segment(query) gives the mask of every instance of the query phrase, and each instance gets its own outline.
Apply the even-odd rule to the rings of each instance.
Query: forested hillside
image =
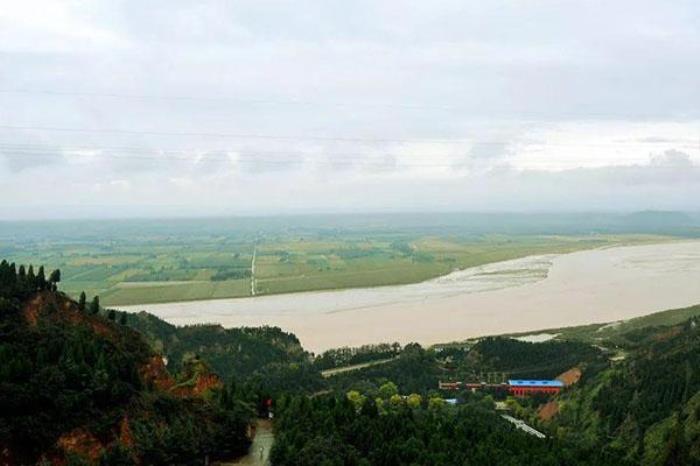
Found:
[[[56,290],[61,274],[57,270],[46,277],[42,268],[35,274],[33,268],[17,267],[4,261],[0,265],[0,436],[0,463],[12,465],[46,461],[57,464],[201,464],[206,456],[228,458],[245,452],[249,443],[246,432],[252,410],[236,390],[226,386],[201,361],[193,360],[175,378],[166,370],[160,356],[152,351],[141,335],[117,321],[114,314],[100,315],[96,306],[72,301]]]
[[[226,329],[219,325],[208,325],[174,326],[148,313],[143,312],[129,316],[128,325],[145,335],[153,349],[166,356],[169,370],[180,371],[184,363],[195,357],[207,362],[218,375],[227,382],[233,382],[255,398],[257,403],[262,403],[271,396],[292,392],[311,393],[323,389],[324,384],[319,371],[312,363],[311,355],[304,351],[295,335],[283,331],[277,327],[234,328]]]
[[[230,458],[245,453],[249,445],[248,428],[256,412],[266,416],[270,400],[275,414],[275,445],[271,457],[274,465],[377,465],[560,464],[633,465],[700,464],[700,328],[694,316],[678,324],[675,314],[649,320],[654,326],[622,325],[612,334],[599,328],[574,330],[579,338],[584,330],[596,334],[576,341],[525,342],[498,337],[425,349],[417,344],[388,344],[332,350],[314,358],[304,351],[296,337],[275,327],[227,329],[214,325],[176,327],[146,313],[128,315],[100,308],[99,299],[73,301],[57,290],[62,274],[2,262],[0,271],[0,463],[12,465],[46,462],[57,464],[203,464],[205,459]],[[439,392],[438,380],[480,381],[499,376],[549,378],[574,367],[584,372],[581,380],[558,395],[505,400],[513,415],[524,419],[548,435],[544,440],[517,430],[496,412],[493,398],[503,400],[507,392]],[[373,361],[378,364],[322,378],[319,370]],[[547,402],[547,416],[541,416],[541,404]],[[445,397],[455,397],[458,405],[447,404]]]
[[[433,350],[424,348],[417,344],[407,344],[394,359],[387,363],[369,367],[331,377],[328,382],[330,386],[337,390],[342,391],[353,389],[357,389],[370,392],[376,391],[385,382],[390,381],[400,386],[408,392],[425,393],[436,388],[441,377],[446,376],[446,372]]]
[[[573,341],[547,341],[539,343],[526,342],[508,338],[496,337],[489,337],[481,340],[470,349],[460,368],[461,372],[476,371],[494,371],[507,373],[510,378],[552,378],[575,366],[599,366],[604,360],[599,349],[589,344]]]
[[[283,466],[300,465],[394,466],[405,465],[457,466],[468,465],[542,465],[577,464],[616,465],[620,463],[599,456],[594,450],[584,451],[558,440],[538,439],[516,429],[493,410],[493,402],[488,398],[473,397],[456,407],[448,406],[438,397],[428,398],[412,395],[405,399],[396,394],[374,399],[352,393],[347,397],[330,396],[311,399],[297,397],[283,400],[279,406],[276,424],[277,436],[271,458],[274,464]]]
[[[471,346],[446,346],[438,351],[408,344],[393,361],[330,377],[329,384],[335,391],[312,399],[301,397],[283,398],[277,406],[277,440],[272,458],[279,465],[327,464],[331,465],[478,464],[506,464],[675,465],[700,464],[700,326],[692,319],[676,325],[636,328],[616,337],[616,341],[626,341],[627,358],[623,361],[606,359],[618,353],[606,352],[585,343],[558,341],[542,343],[528,343],[502,338],[486,338]],[[446,405],[442,394],[432,388],[435,380],[452,375],[456,379],[482,371],[497,370],[525,373],[537,377],[548,377],[573,365],[584,368],[582,381],[549,400],[556,413],[548,420],[538,420],[537,413],[548,397],[506,401],[509,407],[548,435],[547,441],[534,438],[512,429],[494,410],[493,398],[486,392],[453,392],[460,403],[456,406]]]
[[[694,318],[678,325],[636,329],[625,335],[625,341],[635,346],[628,348],[628,358],[597,375],[562,398],[560,415],[553,420],[551,427],[561,435],[585,445],[596,445],[604,450],[627,458],[631,464],[661,465],[666,464],[700,464],[700,328]]]
[[[314,364],[318,369],[322,370],[351,365],[360,364],[381,360],[391,359],[399,355],[401,351],[401,345],[396,342],[392,344],[382,344],[366,345],[358,347],[344,347],[327,350],[315,358]]]
[[[585,374],[590,374],[607,365],[607,359],[599,349],[589,344],[573,341],[552,341],[540,343],[529,343],[501,337],[488,337],[473,343],[424,348],[417,344],[409,344],[402,348],[386,345],[375,345],[376,353],[368,352],[369,347],[363,352],[355,352],[365,360],[393,357],[389,362],[334,376],[329,379],[329,384],[336,389],[376,389],[387,381],[394,382],[409,392],[426,393],[437,388],[439,381],[460,381],[479,382],[486,381],[501,382],[511,377],[520,378],[552,378],[574,367],[586,368]],[[329,359],[325,355],[316,360],[322,363]],[[341,353],[353,355],[348,348]]]
[[[246,378],[262,367],[271,363],[288,362],[300,363],[308,361],[309,357],[302,347],[295,335],[283,331],[277,327],[246,327],[225,329],[219,325],[194,325],[178,327],[170,324],[148,313],[142,312],[130,316],[128,324],[145,336],[155,349],[162,352],[169,359],[168,367],[178,371],[184,361],[195,354],[207,361],[220,376],[226,379],[233,377]]]

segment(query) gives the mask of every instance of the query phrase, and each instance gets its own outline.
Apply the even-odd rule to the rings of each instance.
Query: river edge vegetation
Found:
[[[448,465],[473,464],[513,464],[677,465],[700,464],[700,305],[689,308],[666,311],[615,325],[573,329],[578,339],[568,340],[561,333],[558,340],[534,343],[502,337],[489,337],[460,344],[440,345],[427,350],[410,344],[388,362],[331,377],[329,382],[335,389],[322,397],[285,397],[278,408],[277,437],[272,456],[274,464],[385,465],[423,464]],[[500,382],[496,377],[504,372],[517,378],[551,378],[565,367],[571,367],[560,376],[577,374],[560,395],[515,399],[498,390],[445,392],[435,389],[434,379]],[[509,426],[494,411],[495,400],[511,413],[547,435],[546,439],[531,438]],[[445,397],[457,399],[457,406],[446,405]],[[297,422],[302,411],[305,421]]]
[[[3,362],[0,380],[0,416],[3,462],[22,465],[40,459],[71,464],[203,464],[205,457],[226,458],[242,454],[249,444],[248,427],[254,418],[274,410],[276,439],[271,458],[278,465],[531,464],[536,459],[539,464],[694,464],[700,460],[700,335],[697,322],[700,306],[664,312],[618,324],[581,327],[562,331],[553,340],[536,343],[496,337],[424,348],[416,344],[388,344],[336,349],[317,356],[304,351],[295,336],[275,328],[225,329],[215,325],[176,327],[146,313],[122,314],[101,307],[95,300],[73,301],[57,290],[62,272],[48,273],[3,262],[0,266],[0,356]],[[503,392],[440,392],[439,380],[490,380],[511,376],[549,379],[572,368],[581,370],[581,379],[556,397],[510,398]],[[494,407],[494,400],[504,402],[511,413],[548,435],[544,440],[527,436],[502,419]],[[323,378],[321,371],[373,361],[384,362]],[[457,407],[445,402],[446,397],[458,400]]]
[[[209,219],[47,222],[0,222],[0,256],[18,263],[39,263],[62,270],[62,290],[76,299],[81,291],[100,296],[104,305],[126,305],[241,297],[255,295],[415,283],[449,273],[454,270],[532,255],[567,252],[616,245],[647,243],[700,236],[700,220],[680,214],[650,212],[630,215],[560,215],[448,214],[296,217]]]

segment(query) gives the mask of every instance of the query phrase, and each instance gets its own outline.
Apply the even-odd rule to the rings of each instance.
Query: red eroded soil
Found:
[[[155,355],[149,358],[148,362],[141,367],[139,372],[142,380],[147,385],[151,385],[160,390],[166,391],[171,389],[175,384],[175,382],[168,372],[161,356]]]
[[[85,458],[89,458],[90,461],[95,462],[102,454],[104,447],[98,439],[89,432],[81,428],[77,428],[70,432],[61,436],[58,440],[56,445],[67,454],[73,453]]]
[[[550,401],[539,408],[537,413],[540,420],[543,421],[548,421],[550,420],[559,413],[559,405],[557,401]]]
[[[556,379],[562,382],[565,386],[569,386],[577,383],[580,379],[582,375],[582,371],[579,368],[575,367],[570,369],[556,377]]]

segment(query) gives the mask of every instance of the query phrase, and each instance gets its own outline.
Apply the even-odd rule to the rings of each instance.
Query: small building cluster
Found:
[[[515,396],[522,397],[528,396],[534,394],[558,394],[564,386],[563,382],[556,380],[509,380],[508,384],[510,388],[510,393]]]
[[[506,391],[511,395],[518,397],[524,397],[536,394],[546,394],[551,395],[559,393],[564,388],[564,383],[558,380],[515,380],[511,379],[504,383],[497,384],[458,382],[439,382],[439,389],[444,390],[460,390],[464,389],[473,391],[489,389]]]

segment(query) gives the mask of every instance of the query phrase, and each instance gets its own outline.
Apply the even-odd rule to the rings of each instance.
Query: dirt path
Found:
[[[269,454],[274,441],[274,437],[271,420],[258,420],[256,423],[256,432],[248,454],[233,462],[228,462],[216,463],[216,466],[267,466],[269,463]]]

